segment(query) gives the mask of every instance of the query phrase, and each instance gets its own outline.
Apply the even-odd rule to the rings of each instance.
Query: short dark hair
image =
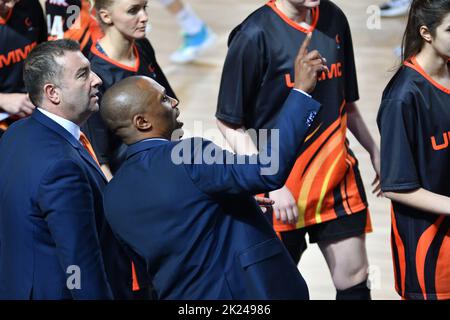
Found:
[[[64,55],[66,51],[70,51],[74,52],[80,50],[80,46],[76,41],[64,39],[60,40],[45,42],[40,44],[33,49],[25,61],[23,72],[23,76],[25,87],[33,104],[38,105],[42,103],[43,86],[48,82],[58,84],[63,66],[56,61],[56,58]]]

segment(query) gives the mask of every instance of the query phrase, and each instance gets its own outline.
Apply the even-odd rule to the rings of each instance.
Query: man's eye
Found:
[[[168,96],[163,96],[162,98],[162,102],[168,102],[169,100]]]

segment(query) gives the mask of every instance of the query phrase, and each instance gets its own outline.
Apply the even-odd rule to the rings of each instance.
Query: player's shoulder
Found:
[[[114,77],[116,73],[120,71],[120,67],[117,66],[113,60],[109,59],[99,51],[95,44],[93,44],[89,52],[87,57],[90,62],[90,66],[91,70],[99,76],[103,80],[103,85],[107,85],[107,84],[112,82]]]
[[[347,21],[347,17],[343,11],[338,5],[333,2],[329,0],[322,0],[319,7],[319,19],[322,19],[321,18],[326,21],[334,20],[335,21],[339,21],[344,20],[342,21]]]
[[[395,100],[402,101],[409,105],[414,99],[414,98],[420,90],[421,84],[420,85],[421,79],[416,72],[412,69],[404,65],[402,65],[391,79],[383,92],[382,100]]]
[[[244,37],[248,39],[256,39],[262,36],[266,27],[269,23],[268,18],[270,19],[271,13],[271,8],[267,4],[260,7],[254,11],[248,16],[238,25],[232,30],[229,36],[228,41],[228,45],[238,36]]]

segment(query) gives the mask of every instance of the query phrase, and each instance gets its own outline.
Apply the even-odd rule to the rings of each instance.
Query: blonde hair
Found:
[[[98,20],[102,28],[102,29],[108,25],[106,24],[105,24],[101,18],[99,13],[101,9],[108,9],[114,2],[114,0],[90,0],[91,5],[92,4],[96,11],[97,20]]]

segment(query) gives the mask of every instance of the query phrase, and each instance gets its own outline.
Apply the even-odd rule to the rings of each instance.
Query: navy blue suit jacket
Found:
[[[102,199],[102,192],[106,184],[106,180],[98,166],[82,145],[64,128],[37,110],[30,117],[19,121],[10,127],[0,140],[0,299],[109,299],[113,296],[123,298],[132,273],[122,270],[123,266],[129,267],[130,263],[114,237],[104,217]],[[81,288],[69,290],[66,284],[68,278],[75,274],[71,266],[79,266]],[[68,283],[76,284],[71,277]]]
[[[285,182],[296,159],[311,120],[320,107],[318,103],[301,93],[293,91],[286,101],[278,120],[280,144],[271,146],[272,154],[279,152],[279,171],[274,175],[261,175],[261,169],[268,166],[260,155],[240,156],[222,150],[211,142],[200,139],[187,139],[176,142],[153,139],[145,140],[129,146],[127,160],[106,188],[104,195],[105,214],[114,232],[139,256],[144,260],[157,298],[162,299],[308,299],[308,291],[305,282],[269,223],[265,219],[252,195],[280,188]],[[199,155],[208,153],[217,159],[215,164],[201,163]],[[235,164],[223,164],[225,159],[233,160]],[[184,157],[185,161],[181,165],[178,156]]]

